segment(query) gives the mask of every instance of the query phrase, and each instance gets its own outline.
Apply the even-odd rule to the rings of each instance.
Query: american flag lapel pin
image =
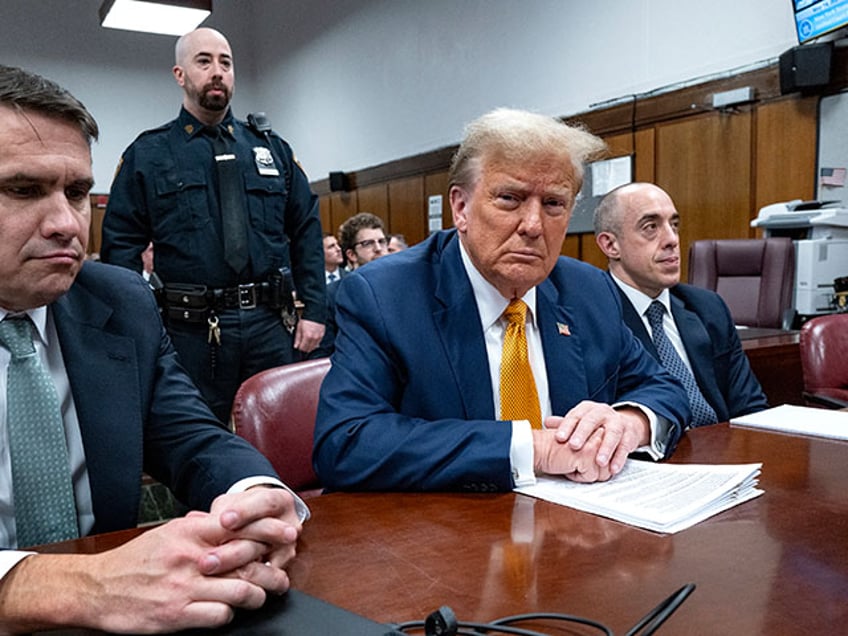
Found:
[[[557,330],[559,335],[566,336],[570,336],[571,334],[570,330],[568,325],[557,321]]]

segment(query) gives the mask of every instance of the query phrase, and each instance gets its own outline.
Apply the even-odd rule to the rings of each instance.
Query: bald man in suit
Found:
[[[658,186],[648,183],[632,183],[617,188],[603,198],[596,209],[594,219],[596,242],[608,258],[610,275],[620,291],[624,321],[651,354],[660,359],[646,312],[652,301],[660,302],[665,308],[664,327],[679,356],[696,380],[697,386],[713,413],[699,424],[720,422],[767,408],[767,400],[743,350],[728,308],[719,295],[711,291],[680,283],[679,214],[670,196]]]

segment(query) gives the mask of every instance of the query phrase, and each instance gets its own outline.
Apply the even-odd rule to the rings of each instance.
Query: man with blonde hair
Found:
[[[471,123],[450,168],[449,195],[455,229],[436,233],[414,247],[371,264],[345,279],[337,298],[338,338],[331,368],[322,387],[315,433],[314,462],[323,484],[332,489],[498,491],[533,483],[537,474],[555,474],[586,482],[605,480],[621,471],[629,454],[638,450],[658,460],[671,454],[690,415],[684,390],[643,348],[621,321],[618,291],[603,271],[559,255],[582,179],[584,162],[604,150],[601,139],[551,117],[500,108]]]

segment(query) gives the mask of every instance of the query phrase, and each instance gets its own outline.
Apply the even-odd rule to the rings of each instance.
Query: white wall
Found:
[[[100,140],[93,149],[95,192],[108,192],[114,171],[122,152],[141,131],[164,123],[177,115],[183,94],[171,75],[176,37],[100,28],[98,10],[102,0],[0,0],[0,64],[21,66],[58,82],[81,100],[97,119],[101,131]],[[243,20],[238,5],[250,5],[254,2],[217,0],[215,21],[208,21],[227,33],[237,50],[250,48],[240,44],[246,37],[249,24]],[[234,108],[239,117],[244,117],[253,104],[252,60],[248,56],[240,61]]]
[[[207,24],[223,30],[233,45],[237,67],[236,115],[244,117],[249,110],[266,110],[278,132],[288,139],[312,180],[324,178],[330,170],[352,171],[458,142],[465,122],[498,105],[517,106],[555,115],[569,115],[586,110],[594,104],[769,60],[796,44],[789,1],[778,0],[334,0],[214,0],[215,12]],[[182,95],[170,75],[174,38],[101,29],[96,18],[100,0],[1,0],[0,5],[0,63],[21,65],[61,82],[88,105],[102,126],[102,137],[94,152],[96,191],[106,191],[118,156],[138,132],[174,117]]]

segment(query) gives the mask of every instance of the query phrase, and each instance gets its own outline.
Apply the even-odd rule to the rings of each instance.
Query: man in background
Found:
[[[236,608],[260,608],[268,593],[283,593],[290,585],[283,567],[294,557],[296,540],[310,511],[282,485],[269,463],[251,446],[219,425],[177,360],[148,286],[140,276],[121,268],[84,261],[90,226],[91,142],[98,136],[97,124],[81,103],[54,83],[17,68],[0,66],[0,287],[0,438],[0,567],[0,633],[18,633],[75,626],[111,632],[170,632],[192,627],[216,627],[231,621]],[[98,554],[34,554],[21,548],[136,526],[143,470],[171,488],[194,512],[148,531],[124,545]]]
[[[339,229],[340,246],[352,271],[355,271],[362,266],[388,254],[387,247],[388,243],[382,220],[374,214],[367,212],[361,212],[344,221]],[[333,351],[338,329],[336,321],[335,311],[336,307],[335,302],[341,280],[337,280],[327,286],[327,302],[328,308],[327,329],[320,345],[310,357],[329,357]]]
[[[323,237],[323,243],[325,268],[325,281],[327,285],[340,279],[347,274],[347,270],[343,267],[344,259],[342,251],[337,239],[332,233],[325,233]]]
[[[729,310],[719,295],[711,291],[680,283],[680,246],[679,237],[680,215],[669,195],[658,186],[648,183],[632,183],[614,189],[601,200],[594,214],[594,228],[597,244],[608,258],[610,275],[620,291],[624,321],[651,354],[682,381],[687,390],[693,415],[692,426],[711,424],[768,408],[767,400],[743,350]]]
[[[351,271],[387,254],[388,241],[383,222],[380,218],[370,212],[361,212],[344,221],[339,229],[339,242]]]
[[[202,27],[181,37],[176,45],[173,75],[185,94],[178,118],[156,129],[142,133],[124,153],[114,180],[103,224],[102,259],[141,272],[141,254],[151,240],[154,244],[157,274],[162,282],[168,331],[185,367],[220,420],[227,423],[235,393],[243,380],[265,369],[293,362],[314,349],[323,337],[326,308],[320,221],[315,197],[288,144],[272,132],[265,118],[251,116],[248,123],[234,119],[230,106],[234,88],[234,64],[230,45],[220,32]],[[295,291],[305,307],[298,321],[291,293]]]
[[[601,139],[551,117],[501,108],[471,122],[449,171],[449,197],[455,229],[436,233],[410,249],[370,264],[345,279],[338,292],[336,316],[339,328],[332,366],[322,385],[315,431],[313,461],[322,484],[333,490],[427,490],[502,491],[534,483],[537,474],[557,474],[581,482],[603,481],[620,472],[631,452],[641,451],[656,459],[670,455],[690,414],[682,387],[644,349],[620,319],[620,297],[610,279],[598,269],[559,255],[583,176],[583,162],[603,151]]]
[[[408,245],[405,236],[402,234],[391,234],[389,237],[388,249],[388,253],[395,253],[407,249]]]

